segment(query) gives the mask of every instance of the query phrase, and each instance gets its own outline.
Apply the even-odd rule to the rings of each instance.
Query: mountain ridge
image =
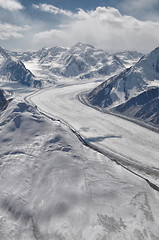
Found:
[[[136,107],[138,99],[143,97],[146,100],[145,104],[150,104],[149,100],[145,98],[146,94],[150,95],[150,93],[154,88],[158,89],[159,86],[159,48],[156,48],[151,52],[143,57],[135,64],[132,67],[128,68],[119,74],[112,77],[105,81],[90,92],[89,92],[87,96],[88,100],[92,105],[96,105],[102,108],[114,109],[122,114],[126,113],[130,116],[134,117],[138,117],[142,119],[146,119],[146,121],[154,122],[158,124],[158,116],[156,120],[156,115],[155,116],[155,120],[147,118],[142,115],[138,115],[130,114],[130,107],[133,112],[132,101],[137,112],[137,107]],[[157,104],[157,100],[152,102],[154,105]],[[158,114],[158,108],[153,114]],[[150,111],[151,107],[148,107],[147,111]],[[127,110],[124,111],[124,108],[127,108]],[[129,109],[129,115],[128,113],[128,107]],[[139,94],[141,96],[138,98]]]

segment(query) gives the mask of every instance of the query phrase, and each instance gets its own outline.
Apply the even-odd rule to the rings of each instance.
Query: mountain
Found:
[[[0,48],[0,75],[2,79],[11,81],[15,81],[22,84],[31,87],[29,86],[36,87],[41,87],[41,81],[36,79],[36,77],[32,74],[30,70],[26,69],[25,65],[19,60],[17,60],[8,54],[9,53],[2,48]]]
[[[61,56],[61,60],[60,61],[64,62],[64,65],[61,72],[62,74],[63,75],[67,77],[74,76],[87,73],[92,70],[97,68],[106,63],[107,61],[108,54],[101,50],[96,49],[92,46],[87,44],[77,43],[71,48],[64,52],[65,53]]]
[[[158,101],[158,95],[159,77],[159,48],[157,48],[149,54],[141,58],[136,64],[117,75],[110,78],[106,81],[101,84],[88,94],[87,98],[90,103],[97,106],[104,108],[108,108],[110,109],[115,108],[119,112],[125,113],[125,114],[129,112],[129,115],[145,119],[150,122],[158,123],[158,108],[156,108]],[[152,119],[145,115],[146,110],[150,115],[155,115]],[[153,100],[150,96],[155,92]],[[140,102],[140,107],[137,107],[139,100]],[[134,114],[130,114],[130,112],[134,112]],[[153,102],[153,106],[151,105]]]
[[[88,78],[97,76],[102,75],[109,75],[113,73],[118,70],[119,72],[120,70],[125,68],[123,64],[120,61],[120,60],[110,55],[102,50],[94,48],[92,45],[87,44],[77,43],[72,47],[62,52],[62,54],[58,55],[58,59],[57,57],[54,63],[50,65],[50,70],[53,72],[57,72],[61,75],[65,76],[66,77],[74,77],[78,76],[81,78]]]

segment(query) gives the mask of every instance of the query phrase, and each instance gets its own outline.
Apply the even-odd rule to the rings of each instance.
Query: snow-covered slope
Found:
[[[158,193],[148,185],[146,181],[129,172],[107,158],[84,146],[82,144],[69,128],[65,126],[58,121],[52,121],[38,113],[37,109],[22,101],[18,101],[14,99],[0,117],[0,193],[0,238],[8,240],[20,240],[24,239],[33,240],[37,239],[40,240],[71,240],[75,239],[86,240],[99,240],[103,239],[126,240],[137,240],[141,239],[148,240],[157,240],[159,235],[159,222]]]
[[[36,79],[36,77],[29,71],[31,70],[26,69],[24,64],[19,60],[17,60],[8,54],[8,52],[1,48],[0,49],[0,78],[4,80],[15,81],[24,85],[35,87],[40,87],[41,85],[41,81]]]
[[[120,74],[115,76],[104,82],[88,94],[88,100],[92,105],[96,105],[105,108],[109,107],[110,108],[115,107],[119,105],[124,103],[132,98],[136,97],[143,92],[147,91],[154,87],[159,87],[159,48],[157,48],[149,54],[143,57],[132,67],[125,70]],[[139,96],[142,98],[144,95]]]

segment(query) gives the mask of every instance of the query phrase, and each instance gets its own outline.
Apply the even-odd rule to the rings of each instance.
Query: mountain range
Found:
[[[136,52],[129,52],[131,51],[120,53],[114,54],[110,54],[100,49],[97,49],[91,45],[85,44],[79,42],[70,48],[57,47],[57,46],[50,48],[42,48],[41,50],[32,52],[29,51],[23,52],[7,51],[7,54],[13,58],[17,59],[18,61],[23,62],[25,66],[35,65],[38,66],[38,69],[41,69],[42,75],[45,71],[47,76],[46,79],[54,79],[54,77],[75,78],[81,79],[100,78],[104,78],[119,73],[124,70],[127,66],[131,66],[134,62],[138,61],[143,54]]]

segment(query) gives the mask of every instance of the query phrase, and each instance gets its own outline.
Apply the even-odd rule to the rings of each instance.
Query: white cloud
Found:
[[[7,10],[12,11],[20,10],[24,8],[23,7],[20,2],[19,2],[16,0],[0,0],[0,7]]]
[[[49,46],[58,45],[69,46],[79,41],[89,43],[104,49],[108,51],[116,51],[129,49],[132,50],[137,50],[147,52],[151,50],[158,45],[158,36],[159,22],[147,21],[140,21],[133,17],[129,16],[121,15],[117,9],[108,7],[99,7],[94,10],[90,11],[86,11],[79,9],[77,13],[70,14],[70,21],[58,27],[58,29],[54,29],[47,31],[41,32],[35,35],[34,42],[40,46]]]
[[[29,29],[29,26],[25,26],[21,27],[15,25],[7,24],[9,23],[4,23],[0,22],[0,32],[1,32],[0,36],[0,40],[7,40],[11,38],[23,38],[23,36],[22,32],[23,32]]]
[[[71,11],[61,9],[52,5],[48,4],[37,4],[39,5],[33,4],[33,8],[38,9],[42,11],[57,15],[58,14],[70,17],[74,15],[73,14]]]

